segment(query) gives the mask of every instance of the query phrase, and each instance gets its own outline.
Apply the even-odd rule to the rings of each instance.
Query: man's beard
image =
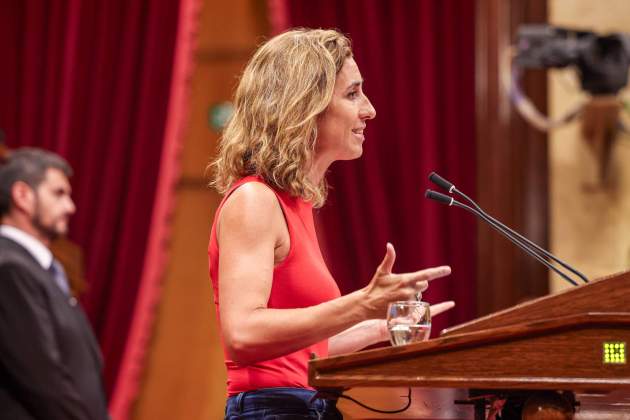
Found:
[[[48,225],[44,223],[42,216],[42,208],[39,199],[36,199],[35,208],[35,212],[31,220],[33,227],[44,237],[51,241],[52,241],[62,236],[65,236],[65,232],[60,232],[54,227],[55,225],[54,221],[48,224]]]

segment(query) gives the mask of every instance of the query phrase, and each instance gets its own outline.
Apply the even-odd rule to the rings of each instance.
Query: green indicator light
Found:
[[[603,342],[603,364],[626,364],[626,342]]]

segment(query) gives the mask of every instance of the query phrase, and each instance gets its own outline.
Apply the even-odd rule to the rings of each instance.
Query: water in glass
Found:
[[[393,302],[388,306],[387,323],[388,329],[390,333],[390,342],[395,346],[427,340],[430,334],[431,326],[430,307],[428,303],[419,301],[401,301],[399,302]]]

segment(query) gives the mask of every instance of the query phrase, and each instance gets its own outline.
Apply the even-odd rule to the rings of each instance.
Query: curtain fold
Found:
[[[0,71],[0,127],[5,131],[8,147],[35,146],[52,150],[67,158],[76,171],[72,181],[78,211],[72,220],[70,236],[85,250],[88,289],[82,301],[100,343],[104,357],[106,388],[110,396],[117,381],[133,320],[140,318],[135,325],[135,354],[142,356],[146,340],[136,338],[150,329],[152,305],[158,296],[157,285],[161,274],[160,247],[166,246],[170,189],[177,173],[177,153],[182,114],[182,66],[176,60],[188,60],[186,56],[176,56],[180,6],[193,4],[197,0],[121,0],[93,1],[75,0],[43,2],[29,0],[0,2],[0,56],[4,57]]]
[[[430,1],[403,0],[388,2],[373,0],[337,0],[305,1],[269,0],[270,19],[275,34],[289,27],[313,27],[336,28],[349,35],[352,40],[356,60],[365,80],[364,89],[377,110],[377,119],[368,122],[363,157],[355,161],[334,163],[328,176],[331,187],[328,203],[317,214],[321,245],[330,268],[344,293],[363,287],[368,283],[384,255],[386,241],[393,242],[397,252],[395,271],[404,272],[440,264],[450,264],[454,270],[451,277],[434,281],[424,298],[433,303],[453,298],[457,304],[456,308],[434,320],[434,334],[446,326],[465,321],[475,316],[476,232],[474,219],[456,209],[449,209],[423,199],[424,190],[431,187],[426,176],[434,170],[452,181],[462,190],[474,197],[476,188],[474,121],[474,2],[454,0]]]

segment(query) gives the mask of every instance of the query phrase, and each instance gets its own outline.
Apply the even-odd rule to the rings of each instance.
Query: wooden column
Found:
[[[477,196],[479,203],[486,211],[543,247],[548,247],[548,191],[547,136],[531,127],[519,116],[509,100],[506,89],[501,83],[501,71],[507,71],[502,55],[513,42],[517,27],[524,23],[541,23],[547,20],[547,0],[533,0],[525,2],[514,0],[478,0],[476,20],[476,82]],[[513,305],[522,300],[548,293],[547,269],[481,222],[478,231],[478,276],[477,299],[479,316]],[[522,87],[541,111],[546,112],[547,85],[545,72],[527,74]]]

